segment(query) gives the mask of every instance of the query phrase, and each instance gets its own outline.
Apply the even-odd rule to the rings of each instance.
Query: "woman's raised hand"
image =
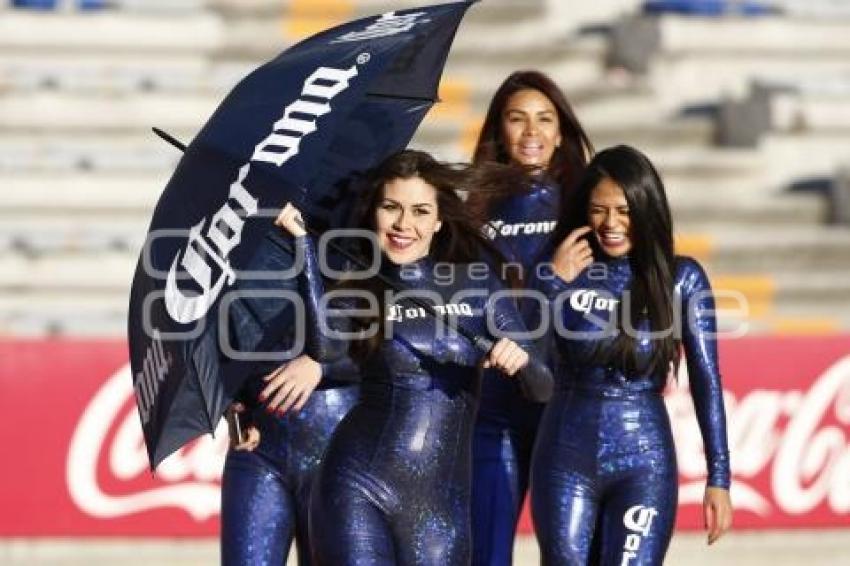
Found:
[[[592,231],[591,226],[583,226],[572,231],[556,249],[552,261],[553,269],[556,274],[566,282],[571,282],[585,269],[594,262],[590,245],[586,238],[581,238]]]

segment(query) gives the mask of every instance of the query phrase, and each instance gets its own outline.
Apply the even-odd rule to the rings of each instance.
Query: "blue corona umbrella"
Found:
[[[288,283],[281,271],[288,267],[292,258],[273,228],[274,213],[288,200],[298,204],[313,227],[343,226],[352,196],[346,189],[348,180],[405,147],[436,98],[439,81],[457,26],[471,2],[459,2],[389,13],[344,24],[303,40],[247,76],[232,90],[188,147],[155,208],[146,244],[140,256],[131,290],[128,328],[131,365],[138,407],[152,467],[196,436],[212,431],[247,376],[258,373],[263,363],[230,355],[227,349],[262,350],[283,338],[265,329],[293,318],[284,301],[230,301],[234,290],[285,294]]]

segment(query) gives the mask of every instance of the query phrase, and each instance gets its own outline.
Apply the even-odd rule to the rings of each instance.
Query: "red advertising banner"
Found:
[[[134,400],[125,343],[96,341],[38,341],[0,340],[0,440],[4,449],[0,502],[0,536],[206,536],[218,534],[219,482],[227,440],[226,431],[220,426],[215,438],[205,437],[164,461],[155,476],[150,473]],[[734,481],[732,489],[736,528],[850,527],[850,336],[785,338],[749,338],[722,342],[721,353]],[[666,397],[676,440],[680,479],[679,528],[702,529],[701,507],[705,474],[702,445],[684,375]],[[526,513],[520,529],[528,531],[531,525]]]
[[[152,476],[144,446],[139,415],[135,405],[125,342],[41,341],[0,341],[0,414],[4,415],[0,436],[4,452],[3,480],[0,484],[0,536],[151,535],[182,536],[217,535],[220,500],[219,480],[227,445],[226,428],[220,428],[215,441],[208,437],[170,457]]]

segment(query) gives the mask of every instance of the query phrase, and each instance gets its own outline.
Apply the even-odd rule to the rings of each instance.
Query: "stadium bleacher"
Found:
[[[788,190],[797,183],[813,177],[833,179],[850,163],[850,20],[844,3],[750,2],[751,7],[770,4],[770,15],[724,11],[705,15],[633,0],[568,3],[553,0],[489,0],[476,5],[461,28],[440,93],[444,101],[428,117],[413,144],[451,160],[467,159],[491,93],[508,71],[536,66],[553,75],[568,94],[597,147],[620,143],[634,143],[656,160],[665,178],[676,216],[681,250],[704,259],[719,286],[740,290],[752,302],[750,332],[831,331],[850,328],[850,286],[843,275],[850,267],[850,229],[839,223],[827,194]],[[360,0],[191,0],[146,2],[122,0],[88,10],[73,2],[58,2],[53,10],[19,9],[14,2],[0,3],[0,303],[0,332],[13,335],[57,334],[123,336],[130,279],[152,208],[180,154],[149,132],[155,125],[188,142],[231,86],[249,71],[307,33],[349,18],[416,5],[418,1]]]

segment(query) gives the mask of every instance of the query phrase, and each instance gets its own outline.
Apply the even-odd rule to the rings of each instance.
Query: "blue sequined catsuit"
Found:
[[[310,564],[307,531],[307,515],[312,481],[332,431],[356,401],[358,395],[357,368],[348,364],[323,364],[323,381],[299,412],[291,411],[283,416],[268,413],[256,400],[264,385],[259,376],[249,379],[240,397],[251,409],[247,421],[258,427],[261,437],[259,446],[252,452],[230,450],[227,455],[222,480],[221,535],[221,561],[226,566],[282,566],[286,561],[291,543],[295,538],[300,565]],[[247,335],[260,333],[265,325],[273,324],[287,329],[278,350],[285,350],[292,345],[292,313],[274,305],[274,317],[260,310],[270,302],[255,302],[235,316],[233,334],[245,343],[244,348],[256,346]],[[292,266],[292,250],[278,237],[278,245],[268,246],[262,258],[264,265],[253,267],[258,270],[285,270]],[[297,290],[297,282],[294,278],[250,282],[241,287]],[[234,311],[246,306],[246,302],[234,303]],[[267,366],[269,371],[279,364],[275,363]]]
[[[553,341],[558,361],[556,372],[556,391],[546,408],[539,430],[532,468],[532,511],[545,565],[586,565],[593,542],[603,565],[661,565],[674,528],[678,491],[676,459],[669,419],[661,394],[666,382],[666,375],[624,375],[622,370],[594,362],[593,352],[613,337],[600,337],[599,330],[605,327],[632,280],[631,267],[627,257],[594,264],[569,284],[556,277],[539,279],[536,286],[550,297],[556,323]],[[681,337],[688,370],[690,387],[705,447],[709,485],[729,488],[730,476],[724,411],[715,339],[714,303],[707,277],[696,260],[678,256],[675,283],[682,318]],[[646,360],[651,348],[647,335],[638,338],[638,354]],[[638,330],[649,330],[645,322],[638,324]]]
[[[531,457],[543,404],[531,402],[518,394],[515,382],[503,379],[494,369],[483,373],[480,405],[474,431],[473,454],[472,520],[473,528],[473,564],[477,566],[506,566],[511,564],[515,531],[528,485]],[[535,263],[557,221],[559,195],[557,186],[537,182],[528,192],[509,197],[500,202],[493,212],[490,224],[485,230],[508,261],[523,264],[523,286],[536,267]]]
[[[470,563],[470,523],[471,440],[479,382],[477,366],[484,355],[468,339],[448,331],[441,333],[442,323],[408,301],[391,299],[386,306],[388,337],[361,364],[362,379],[360,400],[335,430],[317,479],[310,508],[311,541],[315,563],[335,566],[349,564],[462,565]],[[456,265],[455,276],[441,286],[434,276],[434,265],[427,259],[397,267],[384,259],[383,273],[419,298],[456,316],[457,322],[468,330],[487,336],[500,332],[524,332],[523,324],[511,299],[494,299],[495,276],[487,274],[484,281],[472,279],[469,271]],[[317,302],[322,293],[311,244],[306,237],[295,240],[307,250],[303,295],[308,298],[308,329],[319,329],[318,319],[328,314]],[[551,394],[551,371],[532,356],[532,361],[514,377],[525,395],[542,401]],[[308,337],[308,351],[312,346],[318,359],[330,361],[346,352],[347,343],[317,331]],[[352,305],[342,300],[330,304],[338,312]],[[351,319],[336,317],[332,319],[344,329]],[[483,313],[489,313],[491,333]],[[520,345],[531,349],[531,345],[516,339]]]

